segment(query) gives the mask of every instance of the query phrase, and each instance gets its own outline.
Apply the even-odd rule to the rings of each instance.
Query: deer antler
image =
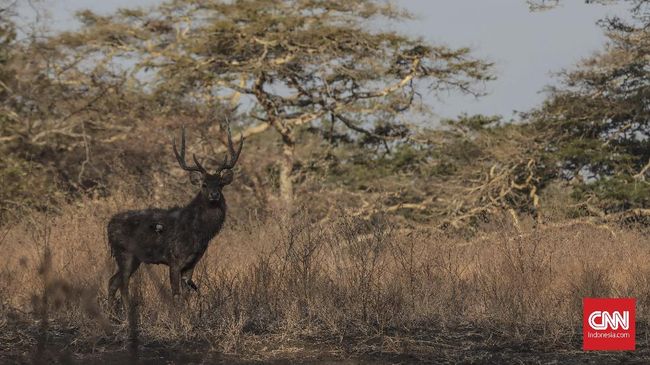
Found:
[[[203,174],[207,174],[206,170],[198,161],[195,154],[191,155],[196,166],[187,166],[185,159],[185,128],[186,127],[182,126],[181,147],[181,153],[178,152],[175,141],[175,137],[173,140],[173,150],[177,160],[182,169],[188,171],[194,171],[199,172]]]
[[[215,173],[218,174],[222,171],[228,169],[232,169],[235,165],[237,161],[242,150],[244,139],[241,133],[239,145],[236,152],[234,148],[231,134],[230,123],[227,123],[227,141],[228,153],[225,157],[223,162],[220,164]]]

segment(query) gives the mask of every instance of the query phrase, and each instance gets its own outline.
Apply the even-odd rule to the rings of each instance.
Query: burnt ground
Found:
[[[315,365],[418,364],[623,364],[650,364],[650,348],[644,340],[647,333],[637,333],[637,350],[621,352],[581,352],[581,338],[577,334],[561,343],[552,344],[532,341],[518,342],[492,331],[480,330],[467,326],[422,331],[396,343],[396,337],[381,336],[362,339],[305,339],[289,341],[258,336],[252,341],[244,341],[236,355],[219,353],[209,342],[185,342],[167,343],[125,340],[115,337],[100,337],[92,343],[81,339],[80,333],[74,329],[48,328],[44,337],[38,323],[10,323],[4,320],[0,327],[0,364],[140,364],[144,365],[179,364],[302,364]]]

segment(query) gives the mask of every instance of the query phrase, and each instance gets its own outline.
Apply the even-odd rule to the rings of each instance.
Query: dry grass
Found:
[[[492,232],[466,239],[396,227],[386,219],[364,220],[343,217],[325,226],[310,222],[305,211],[290,216],[278,213],[263,223],[250,220],[235,212],[226,229],[215,239],[194,274],[201,293],[191,295],[181,309],[170,305],[166,267],[143,266],[133,279],[132,292],[138,304],[137,336],[141,343],[187,349],[187,344],[218,353],[265,359],[302,354],[329,352],[333,356],[354,353],[390,353],[424,357],[435,352],[462,353],[471,341],[496,348],[524,343],[527,347],[574,351],[580,349],[581,299],[587,296],[637,297],[637,332],[645,333],[650,301],[650,247],[647,235],[634,231],[577,224],[518,232],[510,227],[492,227]],[[114,268],[105,239],[105,221],[116,211],[143,206],[119,194],[107,200],[89,200],[64,208],[59,216],[50,217],[37,213],[0,232],[4,264],[0,273],[0,291],[4,320],[0,325],[7,340],[3,351],[57,341],[59,335],[72,352],[108,351],[125,345],[135,330],[107,307],[106,284]],[[647,349],[647,339],[639,334],[636,346]]]

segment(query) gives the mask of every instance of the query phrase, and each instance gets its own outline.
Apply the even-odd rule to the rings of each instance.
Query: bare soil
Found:
[[[605,352],[581,351],[581,338],[577,333],[564,343],[552,344],[540,342],[517,343],[497,332],[475,328],[470,325],[423,330],[419,336],[412,334],[412,340],[399,351],[385,345],[391,340],[391,336],[379,336],[366,342],[362,351],[357,339],[325,339],[319,344],[312,339],[273,342],[268,338],[258,338],[250,342],[251,349],[244,349],[237,355],[220,353],[208,342],[175,343],[149,342],[137,340],[101,338],[95,343],[83,342],[75,329],[48,329],[45,337],[40,335],[39,323],[14,322],[3,329],[0,364],[150,364],[154,365],[165,364],[311,364],[316,365],[415,364],[420,363],[453,364],[650,364],[650,348],[644,345],[635,351]],[[646,337],[647,332],[637,332],[637,339]]]

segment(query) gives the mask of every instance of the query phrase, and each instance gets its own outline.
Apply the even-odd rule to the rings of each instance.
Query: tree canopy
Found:
[[[391,5],[368,0],[340,1],[297,0],[293,1],[245,0],[232,2],[220,1],[176,1],[166,2],[153,12],[122,10],[113,16],[102,17],[86,11],[79,14],[84,24],[82,31],[62,35],[62,43],[77,50],[84,50],[113,58],[132,58],[136,64],[132,73],[136,74],[141,70],[153,71],[152,92],[163,102],[173,105],[179,101],[235,107],[242,106],[252,128],[245,132],[246,136],[272,128],[280,135],[283,145],[280,178],[282,196],[288,201],[293,195],[294,146],[296,142],[296,129],[305,125],[333,129],[335,125],[380,141],[405,137],[406,129],[395,117],[410,110],[416,95],[425,88],[435,91],[454,89],[479,95],[476,82],[491,80],[490,64],[472,57],[466,48],[457,49],[429,45],[420,40],[380,29],[378,21],[395,21],[408,19],[408,15]]]
[[[173,0],[151,9],[122,9],[109,16],[80,11],[81,29],[18,41],[9,8],[0,12],[0,153],[0,177],[4,187],[0,193],[0,218],[17,207],[51,209],[53,199],[72,199],[80,193],[110,194],[115,182],[133,175],[143,190],[177,178],[167,142],[183,123],[193,126],[192,146],[215,158],[219,148],[220,120],[232,120],[235,133],[242,131],[251,150],[243,154],[241,197],[264,207],[268,195],[278,195],[290,202],[294,195],[331,215],[333,207],[345,207],[361,216],[390,211],[407,220],[443,228],[471,226],[505,211],[512,215],[533,215],[539,222],[550,207],[562,206],[568,216],[604,216],[629,211],[646,213],[649,202],[650,146],[648,118],[650,0],[630,0],[631,19],[606,18],[600,23],[609,40],[603,50],[561,74],[559,86],[550,89],[545,103],[508,124],[498,116],[466,115],[434,125],[417,125],[413,120],[427,117],[421,95],[454,89],[480,97],[483,83],[492,79],[492,64],[472,56],[470,49],[428,44],[421,39],[383,29],[386,23],[410,21],[410,15],[389,3],[366,0],[344,1],[291,0]],[[560,2],[530,1],[539,10]]]
[[[561,73],[561,86],[550,89],[550,95],[544,105],[530,115],[536,128],[534,132],[545,138],[544,148],[547,167],[552,168],[555,177],[571,180],[576,199],[603,213],[619,211],[634,208],[644,208],[650,206],[650,183],[646,180],[650,167],[650,112],[648,105],[650,94],[650,14],[647,1],[635,1],[632,11],[632,19],[628,21],[617,18],[604,19],[601,24],[608,38],[608,42],[604,50],[584,60],[574,69]]]

